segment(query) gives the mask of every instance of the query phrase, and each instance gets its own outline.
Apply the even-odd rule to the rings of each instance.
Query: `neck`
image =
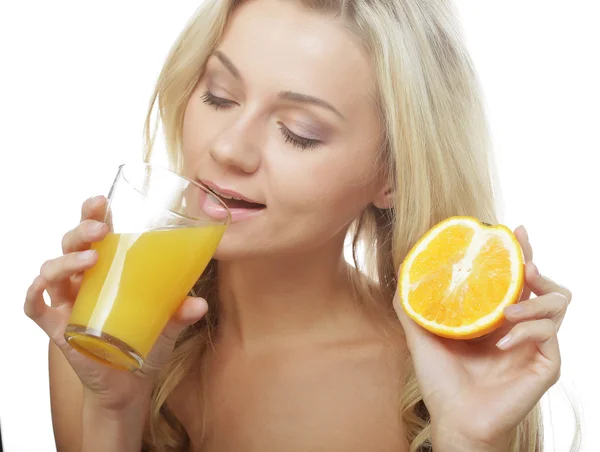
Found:
[[[340,243],[304,253],[275,258],[218,263],[219,303],[219,335],[221,342],[236,343],[246,349],[261,349],[275,345],[303,344],[310,342],[326,341],[355,326],[360,319],[351,286],[349,268],[343,256],[343,238]]]

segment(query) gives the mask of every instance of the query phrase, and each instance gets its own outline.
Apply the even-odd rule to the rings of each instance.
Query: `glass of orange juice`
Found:
[[[121,165],[110,191],[105,219],[110,231],[104,239],[91,247],[98,252],[98,260],[94,267],[84,273],[83,280],[65,334],[68,343],[83,354],[117,368],[132,370],[140,369],[157,339],[171,317],[197,281],[212,257],[230,221],[230,213],[225,204],[204,186],[164,168],[147,164]]]

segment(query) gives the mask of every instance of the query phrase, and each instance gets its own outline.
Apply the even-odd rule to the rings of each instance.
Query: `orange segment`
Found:
[[[502,225],[493,226],[482,223],[471,217],[451,217],[435,226],[423,236],[407,255],[399,273],[399,299],[407,314],[420,325],[432,333],[448,338],[465,339],[480,337],[492,331],[502,324],[504,318],[503,311],[505,307],[518,301],[522,293],[524,281],[524,258],[520,245],[510,230]]]

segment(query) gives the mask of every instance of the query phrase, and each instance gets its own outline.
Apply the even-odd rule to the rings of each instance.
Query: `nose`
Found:
[[[237,121],[217,136],[210,148],[210,156],[217,162],[230,170],[237,171],[242,173],[251,174],[257,171],[261,163],[260,147],[256,140],[255,131],[256,127],[252,127],[249,122]]]

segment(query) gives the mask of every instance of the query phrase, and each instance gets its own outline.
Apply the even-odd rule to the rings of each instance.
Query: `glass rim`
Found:
[[[171,174],[176,177],[184,180],[202,190],[224,208],[227,216],[224,220],[214,220],[210,222],[207,222],[189,215],[176,212],[166,207],[165,210],[191,221],[198,222],[203,222],[206,224],[218,224],[229,225],[231,221],[231,213],[225,202],[213,193],[209,188],[197,181],[193,180],[166,167],[160,165],[143,162],[139,163],[126,163],[119,165],[119,172],[125,181],[135,190],[144,196],[144,194],[136,187],[134,183],[127,178],[124,170],[129,167],[139,167],[157,169]]]

